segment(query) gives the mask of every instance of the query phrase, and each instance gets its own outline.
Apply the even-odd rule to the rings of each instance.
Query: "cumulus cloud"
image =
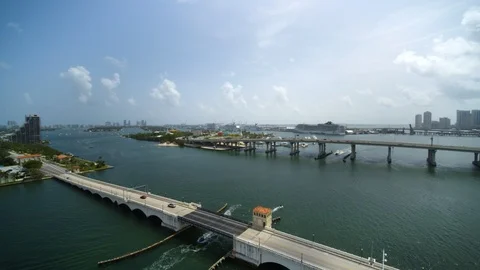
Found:
[[[114,73],[113,77],[112,79],[106,78],[102,78],[101,80],[101,84],[105,87],[108,92],[109,96],[110,99],[118,103],[119,99],[115,90],[114,89],[118,87],[120,84],[120,76],[118,73]]]
[[[20,25],[20,24],[14,22],[10,22],[6,24],[7,28],[10,28],[18,32],[19,33],[23,32],[23,30]]]
[[[254,95],[252,98],[253,100],[256,104],[258,108],[262,109],[266,108],[266,106],[257,95]]]
[[[132,97],[127,100],[127,101],[130,105],[135,106],[137,105],[136,100]]]
[[[224,98],[232,104],[235,105],[242,105],[246,107],[247,103],[242,93],[242,86],[240,85],[235,86],[231,83],[229,82],[225,82],[222,86],[221,88]]]
[[[90,72],[86,68],[82,66],[77,66],[75,67],[71,67],[65,72],[60,73],[60,77],[65,78],[71,80],[74,86],[79,94],[79,102],[85,103],[89,100],[92,95],[92,88]]]
[[[391,108],[396,106],[395,102],[390,98],[386,97],[378,97],[376,101],[377,101],[378,104],[386,107]]]
[[[343,96],[341,99],[341,100],[351,107],[353,106],[353,104],[352,100],[349,95],[345,95],[347,96]]]
[[[115,58],[111,56],[105,56],[104,58],[105,60],[113,65],[118,68],[126,68],[127,64],[127,63],[126,59],[122,59],[122,60]]]
[[[178,106],[180,103],[181,96],[180,92],[176,89],[176,85],[173,81],[166,79],[164,79],[162,83],[156,88],[153,88],[150,93],[150,96],[156,99],[162,100],[173,106]]]
[[[467,28],[468,30],[476,32],[480,32],[480,7],[478,6],[476,7],[472,7],[463,14],[463,18],[462,19],[461,24]]]
[[[0,62],[0,69],[4,69],[7,70],[11,68],[11,67],[8,63],[1,61]]]
[[[452,98],[459,99],[471,99],[480,98],[480,43],[464,37],[456,37],[445,40],[442,38],[438,38],[433,41],[432,47],[429,54],[421,55],[414,51],[408,50],[401,53],[395,58],[394,63],[405,66],[408,71],[424,77],[432,78],[436,83],[441,91]],[[471,28],[472,22],[476,22],[477,10],[471,9],[465,13],[462,24]]]
[[[30,105],[33,104],[33,101],[29,93],[24,93],[23,95],[26,102],[26,103]]]

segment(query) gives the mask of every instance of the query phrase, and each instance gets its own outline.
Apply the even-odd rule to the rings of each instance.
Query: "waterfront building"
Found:
[[[472,128],[472,119],[470,111],[464,110],[457,110],[456,128],[460,130],[467,130]]]
[[[25,116],[25,122],[23,126],[18,130],[16,132],[12,137],[12,141],[14,142],[27,144],[34,143],[40,143],[41,141],[41,136],[40,117],[37,115],[29,115]]]
[[[480,127],[480,110],[473,110],[471,111],[472,121],[472,128],[479,129]]]
[[[451,125],[451,120],[447,117],[441,117],[439,120],[439,128],[442,129],[450,129]]]
[[[415,128],[422,128],[422,116],[421,114],[417,114],[415,117]]]
[[[24,162],[32,160],[36,160],[40,161],[42,156],[40,155],[42,154],[26,154],[24,155],[16,156],[16,162],[20,165],[22,165]]]
[[[432,127],[432,113],[428,111],[425,111],[423,115],[423,128],[427,130],[431,129]]]

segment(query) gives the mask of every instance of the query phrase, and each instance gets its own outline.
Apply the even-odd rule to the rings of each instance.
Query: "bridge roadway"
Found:
[[[272,254],[277,257],[307,267],[304,269],[343,270],[353,270],[382,269],[381,264],[377,263],[370,265],[367,259],[298,237],[274,229],[266,228],[260,231],[252,228],[246,222],[196,207],[195,204],[183,202],[169,198],[105,182],[68,172],[63,168],[45,161],[41,170],[46,174],[50,175],[59,180],[85,188],[94,193],[103,193],[117,198],[119,205],[125,201],[136,203],[157,211],[166,212],[170,215],[174,215],[189,224],[232,238],[236,241],[242,241],[255,248],[259,248],[265,254]],[[171,202],[177,206],[173,208],[167,207]],[[385,266],[386,270],[396,270],[396,268]],[[140,196],[147,194],[147,199],[141,199]],[[262,258],[256,263],[261,264]]]
[[[289,143],[297,142],[314,143],[337,144],[362,145],[381,146],[389,147],[387,146],[406,148],[437,150],[454,151],[461,152],[480,153],[480,147],[456,146],[447,145],[427,144],[416,143],[398,142],[373,141],[361,140],[330,139],[322,139],[318,140],[312,139],[307,139],[283,138],[281,139],[195,139],[187,140],[187,142],[192,143],[220,143],[251,142],[274,142],[278,143],[283,142],[291,142]]]

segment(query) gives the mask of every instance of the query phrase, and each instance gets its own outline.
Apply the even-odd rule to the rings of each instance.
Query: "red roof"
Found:
[[[37,158],[41,157],[41,154],[25,154],[27,155],[17,156],[17,159],[22,159],[33,158]]]
[[[267,208],[262,206],[258,206],[254,208],[253,212],[255,213],[264,214],[262,215],[267,215],[271,213],[273,211],[269,208]]]

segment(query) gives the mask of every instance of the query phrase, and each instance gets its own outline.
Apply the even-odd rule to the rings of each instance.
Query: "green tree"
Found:
[[[31,160],[24,162],[22,166],[26,169],[40,169],[42,166],[42,162],[38,160]]]
[[[30,179],[35,180],[41,180],[44,176],[44,175],[39,169],[31,168],[33,169],[28,169],[28,174],[30,175]]]

